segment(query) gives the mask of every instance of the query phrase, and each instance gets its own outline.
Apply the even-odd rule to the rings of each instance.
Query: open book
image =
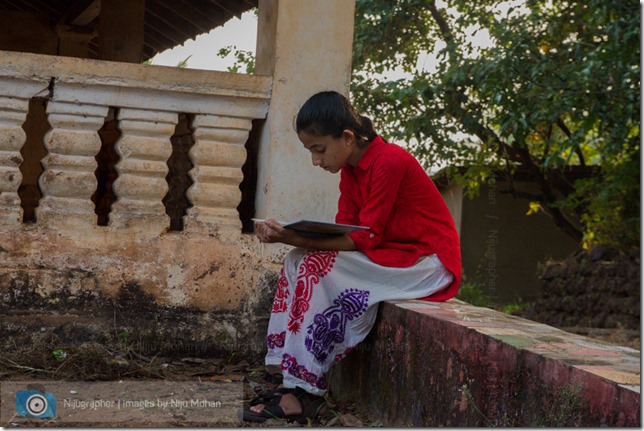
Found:
[[[311,237],[324,237],[341,235],[358,230],[368,230],[370,227],[334,223],[309,220],[301,220],[293,222],[287,222],[277,221],[286,228],[293,229],[300,235]],[[251,220],[261,222],[266,220],[263,219],[256,219],[254,218]]]

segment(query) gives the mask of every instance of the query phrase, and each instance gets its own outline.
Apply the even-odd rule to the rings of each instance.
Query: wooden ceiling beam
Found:
[[[167,35],[161,32],[155,27],[150,23],[148,22],[145,27],[146,39],[149,37],[151,40],[155,41],[160,44],[163,50],[171,48],[180,43],[171,38]]]
[[[244,12],[258,5],[258,0],[146,0],[145,10],[146,30],[144,37],[144,48],[147,55],[155,51],[160,52],[178,45],[223,25],[233,17],[240,17]],[[101,14],[101,4],[115,0],[0,0],[0,14],[4,11],[16,11],[34,14],[50,19],[58,27],[72,31],[90,32],[98,28]],[[92,40],[89,45],[92,53],[98,53],[98,40]],[[152,32],[148,37],[147,30]]]
[[[194,27],[199,29],[200,33],[206,33],[212,30],[215,26],[211,26],[211,22],[200,10],[196,9],[190,1],[186,2],[182,0],[156,0],[158,4],[162,4],[168,9],[172,9],[173,13],[179,16],[186,21],[192,22]],[[168,6],[169,3],[175,6],[172,7]]]
[[[59,10],[53,7],[49,3],[51,2],[45,2],[38,0],[30,0],[29,5],[34,7],[34,8],[38,9],[41,14],[45,13],[46,14],[53,14],[56,18],[63,14],[65,10]]]
[[[165,22],[171,21],[176,28],[187,29],[187,33],[197,35],[203,33],[204,31],[195,21],[194,17],[188,19],[182,11],[182,7],[178,7],[176,0],[172,2],[175,6],[168,6],[168,3],[163,0],[155,0],[156,7],[154,9],[158,17],[161,17]]]
[[[169,32],[174,33],[180,35],[185,40],[190,39],[192,36],[184,30],[174,25],[174,24],[158,14],[148,9],[146,16],[146,20],[149,24],[160,32]]]
[[[154,35],[155,31],[151,30],[146,32],[145,46],[156,52],[161,52],[167,49],[167,43],[169,42],[164,42]]]
[[[32,12],[40,13],[40,9],[30,3],[25,4],[24,2],[14,2],[10,0],[5,0],[5,2],[11,6],[15,11],[24,12]]]
[[[205,0],[209,3],[215,6],[221,10],[225,12],[231,16],[229,17],[234,17],[235,15],[235,13],[229,9],[220,4],[221,3],[215,0]],[[226,21],[227,21],[227,19],[223,20]]]
[[[66,13],[61,18],[60,22],[77,26],[84,26],[93,22],[100,14],[101,0],[76,0],[68,9]]]

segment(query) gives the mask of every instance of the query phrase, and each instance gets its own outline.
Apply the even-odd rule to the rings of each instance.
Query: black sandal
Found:
[[[253,422],[265,422],[266,420],[275,418],[280,419],[293,420],[301,424],[307,424],[309,420],[313,420],[319,415],[326,404],[326,399],[322,396],[317,396],[309,393],[298,387],[294,389],[290,388],[285,388],[279,393],[272,396],[260,413],[255,413],[250,410],[250,406],[244,408],[243,413],[243,420]],[[281,397],[287,393],[292,393],[300,403],[302,408],[302,414],[287,416],[279,405]]]
[[[267,404],[271,402],[275,398],[281,398],[282,395],[293,392],[293,389],[287,388],[274,388],[276,389],[264,390],[256,391],[257,395],[250,402],[250,407],[258,404]]]

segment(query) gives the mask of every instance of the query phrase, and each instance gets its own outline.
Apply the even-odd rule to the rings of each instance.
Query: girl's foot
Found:
[[[274,418],[280,418],[296,420],[299,424],[305,424],[310,420],[314,420],[317,416],[323,412],[326,402],[324,397],[313,395],[298,387],[293,389],[276,389],[274,393],[261,400],[265,402],[255,404],[245,408],[243,414],[243,419],[247,421],[259,422],[263,422],[267,419]]]
[[[300,402],[293,393],[287,393],[281,395],[278,405],[283,411],[285,416],[298,416],[302,414],[302,406]],[[250,407],[251,412],[257,414],[261,414],[267,404],[258,404]]]

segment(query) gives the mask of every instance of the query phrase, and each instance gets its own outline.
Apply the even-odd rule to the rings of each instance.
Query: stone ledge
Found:
[[[330,377],[331,390],[336,398],[353,400],[388,426],[526,426],[640,426],[640,352],[630,348],[612,345],[557,329],[549,326],[484,308],[475,307],[456,299],[442,303],[419,301],[385,302],[381,306],[376,324],[368,338],[332,370]]]

